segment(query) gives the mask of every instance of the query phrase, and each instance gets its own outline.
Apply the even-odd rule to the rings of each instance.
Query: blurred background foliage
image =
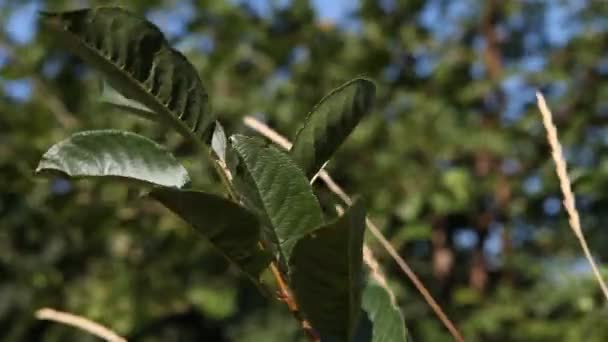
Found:
[[[554,109],[590,247],[600,262],[608,262],[608,196],[603,195],[608,183],[608,36],[608,2],[601,0],[439,0],[283,1],[191,0],[133,0],[123,4],[153,20],[195,64],[212,95],[212,103],[228,132],[248,132],[240,119],[251,114],[291,138],[310,109],[330,89],[359,74],[377,80],[378,98],[373,116],[364,122],[327,168],[349,192],[363,194],[372,217],[424,281],[469,341],[608,341],[608,309],[567,225],[540,118],[534,105],[534,90],[543,90]],[[33,319],[33,311],[46,305],[98,320],[135,341],[300,341],[303,337],[283,304],[264,297],[180,221],[142,196],[135,187],[92,181],[42,180],[32,177],[38,159],[51,144],[78,130],[115,127],[140,132],[168,145],[186,163],[197,186],[220,192],[218,180],[189,144],[170,131],[99,104],[100,78],[79,60],[54,47],[36,25],[36,11],[73,9],[110,2],[78,0],[0,0],[0,341],[95,341],[92,337],[70,328]],[[369,241],[384,265],[412,335],[416,341],[445,341],[450,337],[412,286],[374,241]]]

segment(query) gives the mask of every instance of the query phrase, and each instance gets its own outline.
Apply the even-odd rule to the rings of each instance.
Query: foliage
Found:
[[[362,252],[363,236],[365,228],[365,211],[361,203],[356,203],[336,221],[317,229],[313,233],[298,240],[289,261],[290,265],[289,277],[295,294],[303,311],[308,313],[311,322],[320,332],[322,338],[353,341],[359,324],[361,307],[362,277]],[[373,322],[379,322],[371,317]]]
[[[189,176],[185,168],[169,153],[159,145],[148,139],[133,133],[110,130],[101,130],[99,131],[88,131],[75,134],[71,137],[55,145],[44,154],[36,170],[37,173],[46,173],[61,172],[70,177],[119,177],[131,180],[146,182],[157,185],[171,187],[181,187],[189,182]]]
[[[323,214],[305,173],[321,166],[348,136],[362,117],[370,111],[375,86],[368,80],[353,80],[330,94],[310,116],[296,140],[294,159],[274,147],[241,135],[220,139],[225,145],[216,154],[219,159],[212,159],[233,201],[211,194],[191,190],[179,191],[186,183],[187,173],[174,157],[153,142],[133,133],[117,131],[97,131],[77,133],[69,139],[53,146],[43,157],[37,171],[59,171],[70,177],[118,177],[151,183],[159,187],[151,192],[151,197],[159,201],[204,235],[227,260],[235,264],[258,285],[261,272],[271,263],[285,265],[286,274],[275,273],[277,284],[284,295],[290,293],[286,286],[292,286],[295,299],[284,298],[295,303],[323,340],[352,341],[357,331],[371,337],[375,318],[368,317],[372,324],[358,328],[361,308],[362,284],[362,253],[365,213],[362,205],[356,205],[336,222],[325,226]],[[54,36],[61,39],[68,49],[93,65],[121,95],[131,101],[137,101],[157,115],[167,117],[163,121],[193,140],[202,150],[208,151],[203,142],[208,127],[205,108],[208,97],[192,66],[182,54],[170,48],[160,30],[147,20],[118,7],[101,7],[58,13],[43,13],[43,22]],[[229,170],[220,156],[229,150],[239,157]],[[355,91],[345,99],[342,93],[354,87]],[[395,341],[405,341],[405,336],[388,337]],[[302,155],[314,155],[312,159],[301,159]],[[262,225],[268,233],[263,238],[261,232]],[[222,133],[219,129],[212,136],[218,138]],[[245,203],[253,211],[248,211],[241,203]],[[279,256],[272,261],[272,254]]]
[[[294,138],[307,114],[326,93],[358,74],[375,80],[377,87],[373,113],[357,129],[326,167],[347,190],[363,192],[367,210],[463,332],[467,341],[606,340],[606,307],[584,264],[560,207],[559,193],[533,96],[538,87],[550,100],[567,154],[585,232],[598,263],[606,260],[605,164],[605,19],[608,9],[601,1],[377,1],[359,0],[352,13],[332,22],[320,18],[312,2],[296,0],[259,8],[256,1],[135,1],[129,1],[129,8],[160,26],[172,48],[187,57],[202,76],[210,105],[228,132],[252,134],[241,125],[243,115],[253,115],[286,135]],[[238,274],[211,243],[202,243],[180,220],[149,198],[140,196],[139,187],[94,180],[33,179],[32,171],[48,147],[79,130],[113,128],[134,132],[166,146],[192,175],[190,188],[217,194],[224,192],[213,163],[201,158],[201,150],[210,137],[197,144],[184,129],[176,136],[163,125],[151,124],[100,101],[99,75],[62,48],[49,49],[56,41],[38,26],[28,37],[26,13],[41,10],[52,12],[73,9],[73,1],[0,1],[0,109],[0,337],[7,341],[93,341],[89,336],[57,325],[35,321],[31,313],[42,306],[52,306],[96,319],[134,340],[245,340],[290,341],[302,336],[283,304],[259,295],[254,284]],[[449,338],[421,298],[371,239],[369,243],[381,260],[413,340],[445,340]],[[314,192],[324,209],[325,188],[315,184]],[[175,121],[155,108],[155,120]],[[204,116],[210,133],[214,115]],[[103,3],[91,0],[79,3],[90,7]],[[238,159],[227,150],[227,164]]]

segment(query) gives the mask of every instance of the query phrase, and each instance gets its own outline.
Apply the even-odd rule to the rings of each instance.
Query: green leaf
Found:
[[[290,283],[300,307],[315,329],[319,331],[323,340],[351,341],[358,325],[361,309],[362,275],[362,250],[365,227],[365,210],[361,202],[356,202],[351,208],[335,221],[314,231],[297,242],[292,253],[290,263]]]
[[[267,267],[271,260],[271,255],[258,247],[260,239],[260,225],[255,215],[239,205],[227,199],[214,195],[197,191],[166,188],[160,188],[152,191],[149,195],[160,202],[202,234],[231,262],[235,264],[255,282],[257,282],[261,271]]]
[[[127,98],[123,96],[115,90],[108,85],[104,84],[100,101],[107,106],[115,108],[135,115],[148,120],[155,121],[159,121],[158,115],[145,106],[138,102]]]
[[[115,130],[96,130],[77,133],[69,138],[54,145],[44,154],[36,170],[37,173],[61,172],[71,177],[118,177],[130,179],[157,185],[180,188],[189,182],[189,176],[185,168],[164,147],[149,139],[134,133]]]
[[[315,106],[308,116],[304,125],[297,134],[290,153],[292,157],[304,171],[309,178],[315,175],[319,170],[330,158],[351,133],[362,118],[371,111],[375,95],[375,85],[367,79],[358,78],[352,80],[332,91]]]
[[[363,292],[362,301],[362,308],[364,312],[360,325],[357,331],[356,342],[406,342],[408,339],[406,326],[401,312],[394,302],[393,296],[386,288],[370,277]]]
[[[209,112],[208,95],[193,65],[179,52],[171,48],[167,40],[158,28],[144,18],[117,7],[100,7],[59,13],[42,13],[42,22],[50,33],[71,52],[79,56],[102,73],[112,87],[127,98],[139,102],[154,112],[159,114],[161,119],[184,135],[196,139],[206,137],[209,126],[213,119]]]
[[[323,218],[320,206],[306,177],[286,153],[271,145],[266,145],[262,140],[239,135],[231,136],[232,145],[241,162],[236,169],[235,186],[244,197],[243,202],[258,213],[267,229],[267,234],[277,246],[278,251],[286,264],[289,259],[293,246],[298,239],[307,234],[323,223]]]
[[[211,141],[211,147],[213,151],[219,160],[226,164],[227,150],[227,140],[225,132],[222,126],[219,121],[216,121]]]

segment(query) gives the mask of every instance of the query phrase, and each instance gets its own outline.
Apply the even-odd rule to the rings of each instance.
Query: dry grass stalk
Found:
[[[49,308],[44,308],[37,311],[35,315],[39,320],[48,320],[72,326],[80,329],[107,341],[110,342],[127,342],[127,340],[114,332],[98,323],[92,321],[83,317],[68,313],[59,311]]]
[[[456,341],[465,341],[456,327],[447,316],[415,273],[403,258],[399,254],[374,223],[368,218],[366,218],[366,224],[368,228],[373,235],[411,281],[422,296],[451,334]],[[291,149],[292,143],[287,139],[263,123],[256,119],[248,116],[243,119],[244,123],[249,127],[287,150]],[[364,261],[368,267],[372,270],[372,275],[377,282],[385,287],[392,298],[395,296],[388,286],[386,280],[381,272],[377,262],[370,249],[367,245],[364,245]],[[318,178],[322,179],[330,191],[334,192],[346,205],[352,205],[352,199],[345,192],[331,177],[325,170],[321,169],[318,174]]]
[[[547,138],[552,150],[552,154],[556,167],[556,172],[558,176],[562,193],[564,198],[563,203],[569,217],[569,223],[572,230],[579,241],[586,258],[590,264],[593,272],[607,300],[608,300],[608,289],[591,254],[581,228],[579,214],[576,208],[573,192],[571,188],[571,183],[567,171],[567,165],[563,156],[562,147],[559,141],[556,128],[553,122],[551,113],[542,94],[537,91],[538,106],[542,115],[543,123],[547,132]]]

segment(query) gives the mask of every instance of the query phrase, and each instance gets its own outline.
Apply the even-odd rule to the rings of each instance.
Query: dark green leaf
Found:
[[[258,244],[260,240],[260,225],[255,215],[239,205],[227,199],[218,196],[197,191],[165,188],[161,188],[153,190],[150,195],[191,225],[196,230],[204,235],[226,258],[237,266],[256,282],[262,270],[267,267],[271,259],[270,254],[261,250]]]
[[[204,136],[213,119],[209,112],[208,95],[194,67],[182,54],[171,48],[165,37],[157,27],[144,18],[117,7],[100,7],[59,13],[43,13],[43,23],[54,36],[68,49],[96,68],[106,77],[109,84],[127,98],[139,102],[161,116],[163,120],[185,135],[196,139]]]
[[[323,223],[323,216],[318,202],[313,193],[310,185],[302,172],[287,154],[271,145],[266,145],[263,140],[237,135],[231,137],[232,144],[241,161],[236,173],[235,184],[240,193],[244,195],[243,201],[251,208],[257,211],[269,230],[267,234],[276,243],[279,252],[286,263],[296,241]]]
[[[407,335],[407,331],[404,320],[400,310],[395,304],[391,293],[386,288],[370,277],[363,292],[362,302],[362,306],[364,313],[359,327],[357,331],[356,342],[405,342],[408,340]]]
[[[314,176],[346,139],[354,129],[362,118],[371,111],[375,94],[375,85],[367,79],[357,78],[335,89],[318,103],[308,116],[304,125],[300,130],[297,135],[290,153],[292,157],[305,172],[308,178]]]
[[[298,241],[293,250],[290,262],[290,276],[291,284],[300,307],[315,329],[320,332],[322,339],[341,341],[351,341],[358,325],[361,308],[362,274],[362,250],[365,225],[365,211],[360,202],[356,202],[348,211],[334,222],[318,229]]]
[[[37,173],[60,172],[72,177],[120,177],[168,187],[181,187],[189,182],[189,176],[185,168],[162,146],[142,136],[133,133],[114,130],[98,130],[76,133],[67,139],[52,146],[43,156],[36,170]]]

